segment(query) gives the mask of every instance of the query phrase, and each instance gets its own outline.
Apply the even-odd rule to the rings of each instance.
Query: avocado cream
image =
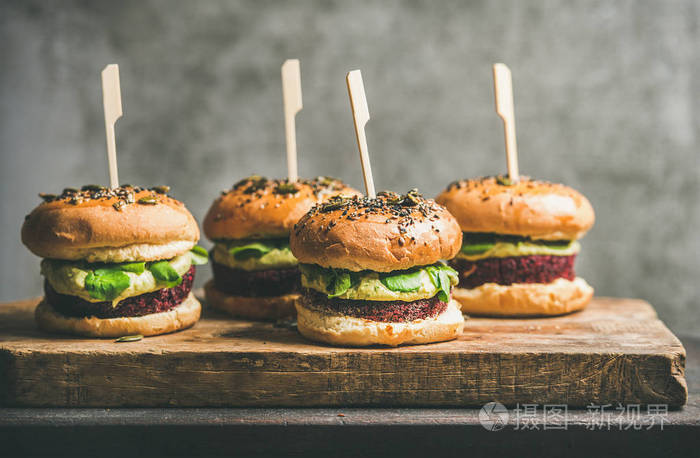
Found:
[[[269,251],[263,253],[258,257],[252,256],[244,258],[238,257],[230,252],[231,246],[225,243],[216,243],[213,252],[213,259],[218,263],[233,268],[249,271],[290,268],[299,265],[288,246],[276,247],[269,247]]]
[[[489,246],[486,251],[476,254],[466,254],[465,251],[470,251],[463,249],[456,257],[471,261],[475,261],[487,258],[497,258],[538,255],[571,256],[578,253],[580,249],[580,245],[577,241],[573,241],[567,245],[555,246],[522,241],[513,243],[507,242],[497,242]]]
[[[85,286],[85,279],[91,271],[88,265],[81,261],[75,262],[45,259],[41,263],[41,272],[56,291],[61,294],[76,296],[90,302],[100,302],[102,301],[91,296]],[[146,269],[139,273],[123,271],[129,278],[130,282],[128,287],[122,291],[112,301],[113,306],[123,299],[147,293],[168,287],[165,283],[155,278],[150,270]],[[188,252],[167,261],[177,273],[182,277],[190,268],[192,264],[192,254]]]
[[[431,298],[437,294],[439,290],[434,284],[426,270],[420,270],[420,286],[416,290],[408,292],[395,291],[391,290],[384,285],[380,279],[379,273],[375,272],[364,272],[358,273],[359,278],[343,293],[334,297],[340,299],[385,301],[398,300],[409,302],[421,299]],[[312,276],[302,268],[302,273],[301,278],[302,286],[320,291],[320,292],[327,293],[326,286],[322,276]],[[450,282],[453,286],[457,284],[458,280],[457,275],[450,275]]]

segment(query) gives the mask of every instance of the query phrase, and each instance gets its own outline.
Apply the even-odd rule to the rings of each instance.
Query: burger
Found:
[[[22,242],[35,254],[43,258],[41,265],[45,295],[35,311],[36,323],[45,331],[97,337],[116,337],[138,334],[146,336],[174,332],[191,326],[200,318],[201,306],[191,292],[196,265],[207,262],[207,252],[196,245],[199,235],[197,223],[182,203],[168,196],[169,189],[166,185],[149,189],[126,185],[112,189],[88,184],[80,189],[67,188],[60,195],[40,194],[44,201],[27,216],[21,230]]]
[[[296,224],[290,242],[292,253],[300,262],[302,293],[296,304],[298,331],[308,339],[336,345],[353,346],[419,344],[455,339],[462,332],[464,321],[459,306],[451,297],[451,289],[458,281],[457,272],[441,261],[455,256],[461,248],[461,231],[454,217],[443,207],[413,191],[404,195],[388,192],[379,193],[376,198],[358,197],[346,198],[338,197],[316,206]]]
[[[205,285],[206,303],[235,317],[262,320],[275,320],[295,316],[294,301],[297,296],[299,281],[298,262],[288,247],[290,231],[298,219],[318,203],[337,195],[355,196],[358,192],[336,179],[324,177],[308,180],[301,179],[295,182],[252,175],[240,181],[216,199],[206,215],[203,226],[205,235],[215,243],[211,253],[213,272],[213,279]]]
[[[580,249],[579,240],[594,224],[594,212],[588,200],[578,192],[566,186],[522,177],[516,184],[504,176],[458,181],[451,184],[435,199],[455,216],[463,232],[463,244],[457,257],[449,264],[459,272],[459,284],[453,293],[466,314],[500,316],[541,316],[565,314],[584,308],[593,296],[593,290],[584,279],[575,276],[574,261]]]

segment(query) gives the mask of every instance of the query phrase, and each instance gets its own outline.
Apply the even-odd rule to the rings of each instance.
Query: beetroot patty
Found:
[[[574,264],[576,255],[564,256],[540,255],[533,255],[529,256],[496,258],[488,258],[476,261],[469,261],[457,258],[451,261],[450,265],[458,271],[460,275],[459,287],[468,289],[477,287],[486,283],[496,283],[502,285],[510,285],[514,283],[550,283],[559,278],[571,280],[575,279]]]
[[[249,297],[268,297],[279,296],[297,292],[300,281],[300,273],[298,267],[283,269],[275,269],[256,271],[248,271],[229,267],[212,261],[214,284],[218,290],[231,295]]]
[[[95,302],[90,302],[76,296],[66,295],[56,292],[47,280],[44,285],[46,300],[56,311],[66,316],[75,317],[84,317],[93,316],[99,318],[112,318],[140,316],[167,311],[177,306],[187,297],[191,290],[196,267],[192,266],[184,276],[181,284],[171,288],[167,288],[136,296],[130,297],[118,302],[114,308],[111,301]]]
[[[384,301],[352,300],[329,298],[324,294],[312,289],[304,289],[302,300],[305,307],[323,312],[327,312],[381,322],[403,322],[435,317],[447,309],[447,303],[439,300],[437,295],[428,299],[422,299],[410,302],[398,301]]]

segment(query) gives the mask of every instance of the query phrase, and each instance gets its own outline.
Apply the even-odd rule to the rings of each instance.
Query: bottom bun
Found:
[[[572,281],[560,278],[551,283],[546,284],[536,283],[524,283],[508,285],[501,285],[494,283],[487,283],[472,289],[454,288],[452,292],[453,297],[462,304],[462,313],[470,315],[519,317],[538,316],[551,316],[569,313],[582,309],[588,304],[593,296],[593,288],[583,279],[579,277]]]
[[[308,339],[343,346],[358,346],[381,345],[396,346],[406,344],[420,344],[450,340],[454,339],[462,333],[464,325],[464,319],[457,302],[452,300],[445,311],[434,318],[417,320],[406,322],[380,322],[343,315],[337,315],[320,312],[303,306],[299,300],[296,304],[297,314],[297,326],[300,333]]]
[[[48,303],[44,300],[38,305],[35,311],[35,319],[40,329],[50,332],[96,337],[118,337],[139,334],[146,336],[165,334],[185,329],[193,325],[199,320],[201,313],[201,305],[191,292],[183,302],[168,311],[133,317],[108,318],[104,319],[93,317],[70,317],[60,314]]]
[[[213,279],[204,285],[206,304],[212,307],[227,313],[234,317],[254,320],[273,321],[284,318],[294,317],[296,314],[294,303],[298,297],[298,294],[289,294],[280,296],[264,297],[255,297],[233,296],[220,291],[214,285]]]

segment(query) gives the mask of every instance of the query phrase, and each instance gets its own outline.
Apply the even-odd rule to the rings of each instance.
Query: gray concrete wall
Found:
[[[677,332],[700,334],[699,294],[700,268],[700,195],[697,141],[700,133],[700,8],[695,1],[448,1],[317,2],[151,1],[0,1],[0,241],[2,248],[0,301],[41,294],[37,259],[18,242],[23,216],[39,203],[37,192],[56,192],[66,186],[107,181],[99,73],[105,63],[120,63],[125,116],[116,126],[121,182],[170,185],[200,220],[218,191],[253,172],[274,176],[285,173],[279,66],[288,56],[301,58],[305,109],[297,119],[301,175],[338,175],[359,188],[362,184],[344,78],[347,70],[362,68],[371,112],[368,136],[377,188],[400,190],[417,187],[432,197],[455,178],[503,172],[505,166],[501,123],[494,113],[490,64],[495,61],[507,62],[513,70],[521,172],[535,177],[564,182],[587,194],[597,211],[597,225],[585,239],[577,270],[603,295],[642,297],[654,303],[663,319]],[[210,275],[204,268],[199,280]]]

